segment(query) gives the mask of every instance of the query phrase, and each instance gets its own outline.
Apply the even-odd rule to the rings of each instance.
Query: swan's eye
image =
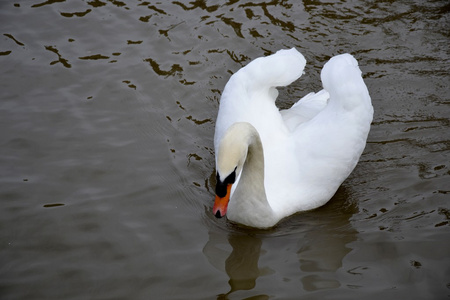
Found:
[[[217,171],[216,178],[216,195],[222,198],[223,196],[224,198],[227,193],[227,185],[231,184],[235,184],[234,183],[236,179],[236,167],[234,171],[229,175],[227,176],[223,182],[220,179],[219,173]]]
[[[234,183],[236,179],[236,171],[237,167],[235,167],[234,171],[229,175],[228,175],[222,183],[225,184],[234,184]],[[216,174],[216,181],[217,183],[221,182],[220,177],[218,171]]]
[[[228,176],[227,177],[224,181],[224,183],[229,184],[234,184],[234,183],[236,179],[236,170],[237,166],[234,171]]]

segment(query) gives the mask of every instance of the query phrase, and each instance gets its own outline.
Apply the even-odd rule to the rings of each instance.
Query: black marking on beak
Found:
[[[225,197],[227,193],[227,186],[234,183],[236,179],[236,172],[237,166],[234,171],[229,175],[226,178],[223,182],[220,179],[219,173],[217,171],[216,178],[216,195],[221,198]]]

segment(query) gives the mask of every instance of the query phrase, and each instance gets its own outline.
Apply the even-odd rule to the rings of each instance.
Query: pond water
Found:
[[[449,1],[350,1],[238,1],[195,1],[45,0],[23,1],[0,1],[0,135],[0,293],[2,299],[379,299],[444,299],[450,297],[450,178]],[[304,77],[280,91],[279,107],[287,107],[309,92],[321,89],[319,74],[324,63],[333,55],[349,52],[358,59],[376,111],[367,145],[358,166],[326,206],[290,217],[271,230],[263,231],[239,228],[211,214],[214,195],[214,127],[221,91],[231,75],[254,58],[295,46],[308,59]]]

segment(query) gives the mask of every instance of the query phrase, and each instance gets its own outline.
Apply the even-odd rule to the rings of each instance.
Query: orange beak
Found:
[[[230,195],[232,184],[228,184],[227,187],[227,191],[226,195],[222,198],[216,195],[215,200],[215,202],[213,208],[213,214],[218,218],[220,218],[226,215],[228,204],[230,199]]]

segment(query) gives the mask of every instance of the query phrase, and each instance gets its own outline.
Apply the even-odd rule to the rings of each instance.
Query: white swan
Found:
[[[255,59],[232,76],[225,87],[221,98],[214,137],[217,176],[216,195],[213,212],[216,217],[222,217],[226,214],[230,221],[252,227],[268,228],[277,224],[281,219],[297,212],[316,208],[326,203],[355,167],[365,146],[373,115],[371,100],[356,60],[349,54],[337,55],[324,65],[321,76],[324,89],[317,93],[310,93],[293,105],[290,109],[279,111],[275,104],[278,93],[275,87],[288,85],[300,77],[306,64],[305,58],[293,47],[289,50],[281,50],[272,55]]]

